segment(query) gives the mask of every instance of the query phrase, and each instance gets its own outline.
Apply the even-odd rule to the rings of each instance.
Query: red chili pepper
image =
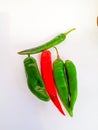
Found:
[[[54,104],[63,115],[65,115],[65,114],[62,109],[61,105],[58,98],[55,84],[53,76],[52,67],[51,52],[47,50],[46,50],[42,52],[41,57],[41,69],[42,77],[44,81],[47,92],[50,98]]]

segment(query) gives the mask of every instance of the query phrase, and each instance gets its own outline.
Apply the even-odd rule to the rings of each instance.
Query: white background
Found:
[[[96,18],[98,15],[98,0],[35,0],[0,0],[0,130],[97,130],[98,128],[98,28],[96,25]],[[77,30],[71,33],[63,43],[57,46],[62,59],[69,59],[73,60],[77,68],[78,82],[78,96],[77,101],[75,105],[73,118],[69,117],[65,109],[66,117],[62,116],[55,106],[53,105],[51,101],[47,103],[41,101],[36,98],[29,90],[26,83],[26,79],[23,65],[23,61],[26,56],[21,56],[17,54],[17,51],[33,47],[41,44],[49,40],[58,34],[66,31],[74,26]],[[55,59],[56,58],[55,49],[50,49],[52,53],[52,58]],[[40,54],[34,55],[37,60],[39,66]]]

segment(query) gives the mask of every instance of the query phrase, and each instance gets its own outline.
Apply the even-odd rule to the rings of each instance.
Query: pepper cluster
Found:
[[[60,99],[62,103],[71,117],[73,116],[73,111],[74,105],[76,101],[77,97],[77,75],[76,68],[74,64],[71,60],[67,60],[64,62],[60,57],[57,49],[55,46],[65,40],[67,34],[76,29],[74,28],[67,32],[59,35],[50,41],[40,46],[33,48],[31,48],[17,53],[23,55],[28,55],[28,57],[24,59],[24,66],[27,79],[27,83],[29,88],[34,95],[41,100],[45,101],[49,101],[51,98],[51,100],[53,103],[64,116],[65,114],[62,108],[60,101]],[[39,70],[39,69],[37,65],[36,59],[30,56],[31,54],[35,54],[38,53],[41,52],[40,64],[41,66],[41,74]],[[48,49],[52,47],[54,47],[56,51],[57,54],[57,58],[52,62],[51,53]]]

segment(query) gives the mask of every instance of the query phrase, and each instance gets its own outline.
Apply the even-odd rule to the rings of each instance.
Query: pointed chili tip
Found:
[[[16,53],[22,55],[21,52],[22,51]]]
[[[73,111],[70,109],[68,112],[71,118],[72,116],[73,118]]]
[[[19,52],[17,52],[17,54],[22,54]]]
[[[67,115],[63,112],[62,111],[63,116],[65,116]]]
[[[22,55],[28,55],[30,53],[26,53],[23,51],[19,51],[21,52],[17,52],[17,54]]]
[[[70,113],[70,116],[73,117],[73,113],[74,112]]]
[[[66,115],[62,109],[61,110],[59,109],[62,115],[65,116],[66,116]]]
[[[61,114],[65,116],[66,116],[64,112],[60,103],[57,97],[51,97],[51,99],[54,104],[58,109]]]
[[[63,110],[64,109],[60,110],[60,112],[63,116],[67,116],[66,115]]]

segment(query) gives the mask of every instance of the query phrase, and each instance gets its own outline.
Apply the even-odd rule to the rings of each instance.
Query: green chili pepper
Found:
[[[39,71],[35,58],[28,56],[30,57],[27,57],[24,61],[24,65],[27,79],[27,83],[29,88],[33,94],[41,100],[45,101],[49,101],[49,96],[47,94],[44,83]]]
[[[76,68],[73,62],[69,60],[66,60],[65,63],[65,67],[67,78],[69,90],[70,98],[70,107],[73,112],[73,110],[77,97],[78,90],[77,87],[77,75]]]
[[[57,58],[53,63],[53,68],[54,78],[56,85],[59,96],[64,106],[68,112],[70,116],[73,116],[73,114],[69,106],[69,97],[68,86],[65,75],[64,64],[63,60],[61,60],[61,58],[59,56],[57,48],[55,47],[57,54]]]
[[[18,52],[18,54],[25,55],[30,54],[34,54],[42,52],[44,50],[46,50],[60,43],[65,40],[67,34],[68,34],[72,31],[76,29],[74,28],[72,28],[72,29],[65,33],[63,33],[55,37],[55,38],[48,42],[42,45],[38,46],[34,48],[32,48]]]

